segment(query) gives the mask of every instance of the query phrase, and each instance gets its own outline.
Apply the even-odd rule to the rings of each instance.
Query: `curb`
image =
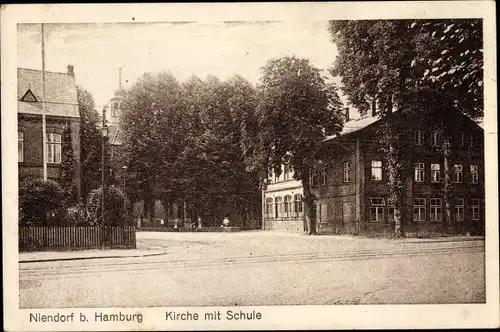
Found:
[[[25,260],[20,260],[19,263],[33,263],[42,262],[63,261],[85,260],[96,259],[117,258],[121,258],[142,257],[146,257],[159,256],[168,254],[167,252],[163,252],[161,253],[146,254],[138,255],[125,255],[103,256],[82,257],[62,258],[47,259]]]

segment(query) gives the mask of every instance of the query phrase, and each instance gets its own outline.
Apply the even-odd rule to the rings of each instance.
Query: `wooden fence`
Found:
[[[38,227],[26,226],[19,226],[19,251],[61,250],[87,249],[98,248],[120,248],[129,249],[136,248],[136,231],[134,226],[107,227],[93,226],[76,226],[72,227],[54,226],[42,226]]]

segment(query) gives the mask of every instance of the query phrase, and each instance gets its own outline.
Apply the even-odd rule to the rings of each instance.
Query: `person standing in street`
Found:
[[[230,222],[229,217],[229,215],[225,215],[225,216],[223,220],[223,225],[221,226],[225,227],[229,227]]]

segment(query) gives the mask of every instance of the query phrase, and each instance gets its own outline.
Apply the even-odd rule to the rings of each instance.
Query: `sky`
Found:
[[[333,64],[337,52],[336,47],[331,41],[327,28],[327,21],[293,21],[279,22],[234,21],[215,23],[183,22],[155,23],[54,24],[45,24],[45,62],[47,71],[66,72],[67,65],[73,65],[77,84],[90,92],[95,99],[98,109],[105,105],[113,95],[119,84],[118,68],[122,67],[122,81],[125,88],[135,83],[138,77],[147,72],[154,73],[169,70],[181,83],[193,74],[203,78],[211,74],[223,79],[239,74],[254,84],[259,83],[260,69],[270,58],[292,55],[309,59],[313,65],[322,70],[325,76],[329,76],[326,70]],[[41,24],[18,24],[18,68],[42,69],[41,50]]]

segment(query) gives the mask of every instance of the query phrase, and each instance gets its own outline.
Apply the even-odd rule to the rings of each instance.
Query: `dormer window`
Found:
[[[420,130],[416,130],[415,132],[415,136],[414,141],[415,139],[415,145],[423,145],[424,143],[424,131]]]

